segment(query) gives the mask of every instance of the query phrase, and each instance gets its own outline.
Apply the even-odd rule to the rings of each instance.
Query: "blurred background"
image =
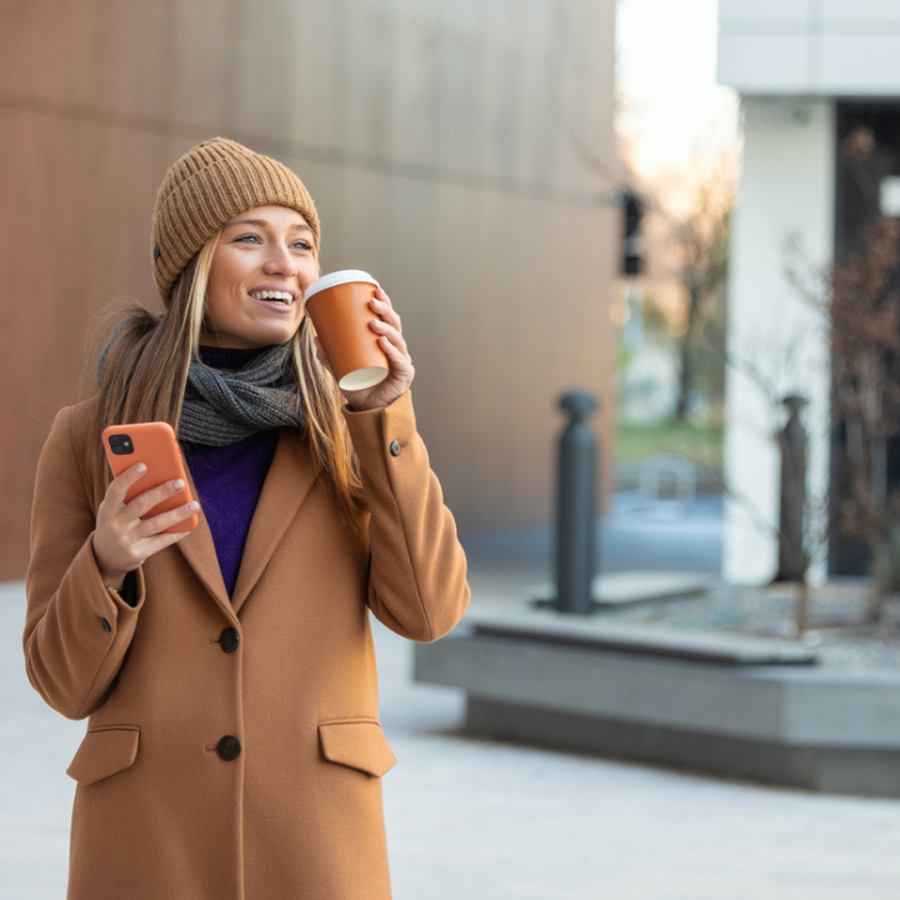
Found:
[[[223,134],[285,161],[308,183],[323,217],[323,270],[364,266],[386,284],[402,312],[419,367],[416,396],[420,427],[472,554],[500,535],[521,541],[528,560],[550,553],[560,393],[577,386],[600,401],[598,511],[607,515],[677,497],[705,516],[704,567],[734,582],[764,584],[780,571],[784,536],[781,432],[789,417],[782,400],[799,396],[804,430],[803,578],[869,574],[894,540],[900,471],[895,450],[897,397],[891,266],[883,263],[900,210],[900,83],[892,64],[899,15],[889,3],[798,0],[750,5],[734,0],[499,0],[495,3],[410,0],[172,0],[152,5],[120,0],[1,2],[0,87],[3,299],[0,308],[9,350],[1,358],[0,580],[21,579],[27,560],[27,527],[36,459],[56,410],[86,395],[109,309],[135,299],[154,306],[148,231],[156,189],[170,162],[203,138]],[[606,569],[621,564],[601,546]],[[874,318],[885,327],[859,330]]]
[[[0,578],[17,579],[24,574],[31,486],[36,459],[56,410],[78,398],[79,379],[97,347],[89,341],[93,316],[126,298],[157,304],[151,279],[149,227],[156,190],[169,164],[201,139],[223,134],[284,161],[298,172],[315,198],[323,222],[322,269],[364,267],[384,284],[401,311],[418,367],[416,403],[420,424],[451,504],[463,530],[544,524],[550,514],[555,395],[568,384],[583,384],[602,393],[610,406],[603,424],[611,447],[617,334],[609,316],[619,237],[614,130],[615,6],[607,2],[411,2],[407,0],[262,0],[252,3],[215,0],[168,0],[160,4],[102,0],[24,4],[3,0],[0,89],[4,221],[2,317],[11,350],[2,361],[2,521],[0,525]],[[601,167],[586,164],[582,146]]]
[[[722,457],[725,233],[738,173],[737,103],[733,91],[715,85],[715,3],[611,2],[412,2],[401,0],[267,0],[255,4],[177,0],[150,7],[125,0],[69,4],[48,0],[26,5],[3,0],[0,90],[4,211],[8,237],[0,250],[4,284],[3,319],[11,350],[2,358],[1,432],[0,579],[21,579],[27,560],[27,527],[35,463],[55,411],[89,393],[106,312],[134,300],[157,306],[150,272],[149,223],[158,184],[170,163],[199,140],[222,133],[292,165],[312,190],[324,222],[322,268],[365,267],[378,275],[400,307],[419,366],[416,393],[418,417],[450,504],[475,554],[492,533],[519,534],[549,552],[558,394],[577,385],[601,399],[599,509],[615,491],[636,486],[642,460],[664,450],[677,451],[700,467],[702,485],[715,490]],[[634,238],[624,246],[626,219]]]

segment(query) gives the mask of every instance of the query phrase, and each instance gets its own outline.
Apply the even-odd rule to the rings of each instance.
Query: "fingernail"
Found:
[[[199,503],[195,501],[192,501],[192,502],[188,504],[188,509],[193,512],[199,510]]]
[[[173,490],[180,490],[185,487],[185,483],[182,479],[178,479],[173,482]]]
[[[147,466],[143,463],[139,463],[136,467],[136,472],[139,474],[144,474],[147,470]]]

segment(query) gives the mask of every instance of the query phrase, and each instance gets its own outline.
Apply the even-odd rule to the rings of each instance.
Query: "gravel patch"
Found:
[[[704,594],[618,608],[601,614],[617,621],[643,625],[660,630],[714,631],[731,634],[763,637],[816,648],[821,665],[848,670],[900,672],[900,597],[888,598],[881,621],[874,623],[867,622],[869,588],[865,582],[843,584],[838,582],[810,589],[808,605],[808,628],[802,636],[798,636],[795,623],[798,594],[796,586],[780,584],[765,587],[725,585],[714,588]]]

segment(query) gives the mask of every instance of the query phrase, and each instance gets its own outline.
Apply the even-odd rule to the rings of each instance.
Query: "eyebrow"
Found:
[[[263,228],[267,227],[271,224],[265,220],[247,218],[233,220],[225,224],[224,228],[230,228],[239,225],[254,225]],[[294,231],[301,230],[311,232],[314,231],[310,226],[304,223],[295,223],[290,230]]]

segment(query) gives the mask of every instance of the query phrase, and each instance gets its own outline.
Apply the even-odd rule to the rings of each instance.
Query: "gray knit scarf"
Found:
[[[184,442],[213,446],[226,446],[259,432],[302,425],[304,419],[294,369],[290,362],[290,345],[278,345],[267,349],[238,370],[214,369],[195,361],[190,364],[177,438]]]
[[[209,446],[226,446],[260,432],[287,427],[300,427],[304,421],[299,389],[294,368],[291,364],[291,345],[285,344],[268,348],[237,370],[214,369],[194,360],[190,363],[178,434],[181,441]],[[116,327],[98,362],[96,377],[101,378],[108,352],[128,323],[124,322]]]

